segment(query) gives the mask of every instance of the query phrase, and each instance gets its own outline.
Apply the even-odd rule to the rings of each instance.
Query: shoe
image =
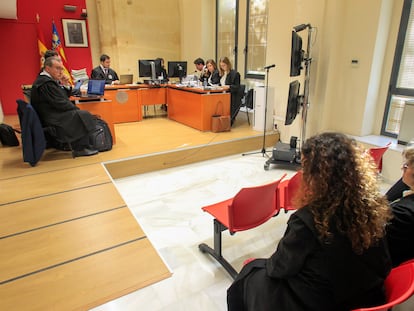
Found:
[[[76,157],[85,156],[89,156],[94,155],[98,153],[98,150],[86,148],[85,148],[81,150],[75,150],[74,152],[74,156]]]

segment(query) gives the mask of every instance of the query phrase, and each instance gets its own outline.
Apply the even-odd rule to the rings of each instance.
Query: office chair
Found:
[[[386,297],[387,302],[382,305],[374,307],[362,308],[351,310],[354,311],[383,311],[390,310],[392,307],[405,301],[413,295],[414,291],[414,262],[407,262],[409,263],[404,263],[392,269],[390,273],[384,282]]]
[[[242,99],[244,98],[245,94],[245,90],[246,86],[242,84],[238,86],[231,86],[230,90],[231,96],[231,124],[233,124],[236,117],[242,105]],[[249,123],[250,125],[250,120]]]
[[[24,162],[28,162],[31,166],[35,166],[41,158],[46,147],[46,141],[43,129],[39,118],[36,112],[32,106],[24,101],[20,99],[16,100],[18,106],[17,109],[20,124],[22,145],[23,159]]]
[[[31,141],[31,143],[23,147],[24,161],[29,163],[33,166],[37,164],[46,148],[50,146],[63,151],[71,151],[72,157],[75,158],[75,154],[71,142],[67,139],[63,129],[56,127],[43,125],[37,113],[31,104],[29,104],[21,99],[16,100],[18,106],[17,110],[22,132],[22,146],[27,142]],[[42,147],[44,139],[44,148]],[[43,130],[39,132],[39,128]],[[36,154],[32,154],[33,151]]]
[[[237,232],[254,228],[262,224],[278,213],[280,209],[277,196],[277,187],[285,175],[278,180],[264,185],[242,188],[234,197],[202,208],[202,210],[211,214],[214,218],[214,249],[203,243],[199,245],[200,252],[209,254],[219,262],[234,280],[237,277],[238,273],[222,255],[222,236],[221,232],[228,229],[231,236]]]
[[[391,144],[391,142],[388,143],[388,144],[383,147],[379,147],[371,148],[368,149],[368,153],[370,154],[374,161],[378,169],[378,172],[381,173],[382,169],[382,159],[383,155],[388,149]]]
[[[289,210],[294,210],[296,209],[293,205],[292,201],[294,196],[298,190],[300,186],[302,178],[302,171],[300,170],[294,174],[291,178],[287,180],[283,180],[279,185],[278,190],[279,194],[278,194],[280,201],[280,206],[281,210],[283,208],[286,214]]]

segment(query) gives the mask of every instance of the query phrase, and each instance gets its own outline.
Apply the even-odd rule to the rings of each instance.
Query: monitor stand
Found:
[[[290,140],[290,144],[280,142],[277,142],[272,151],[272,157],[267,160],[264,165],[264,169],[268,171],[270,164],[277,164],[282,166],[288,169],[292,169],[297,170],[300,165],[300,153],[297,149],[296,144],[297,146],[297,137],[292,136]]]

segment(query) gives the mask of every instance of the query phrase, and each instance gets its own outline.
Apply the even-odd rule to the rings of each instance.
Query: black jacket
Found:
[[[389,249],[393,265],[394,267],[405,261],[414,258],[414,194],[411,194],[395,201],[391,203],[393,217],[387,227],[387,236]]]
[[[96,121],[95,117],[91,115],[88,111],[81,110],[71,101],[69,99],[67,92],[61,88],[59,84],[50,77],[46,75],[39,75],[32,86],[31,97],[31,103],[40,118],[43,127],[51,126],[56,128],[62,137],[58,137],[63,141],[68,140],[72,142],[88,135],[91,131],[95,129]]]
[[[383,283],[391,268],[390,260],[385,241],[381,241],[378,246],[372,247],[360,255],[354,253],[348,239],[334,231],[333,239],[330,244],[321,242],[316,231],[312,215],[308,208],[304,207],[293,214],[288,221],[288,227],[275,252],[270,258],[256,260],[246,265],[228,291],[228,310],[233,311],[252,310],[259,311],[268,310],[289,311],[293,310],[298,311],[336,311],[349,310],[359,307],[378,305],[385,302]]]
[[[105,80],[105,83],[108,84],[112,84],[113,81],[118,80],[119,80],[119,78],[117,74],[113,69],[109,68],[108,69],[108,73],[106,76],[101,66],[98,66],[94,68],[91,73],[91,79],[100,80]]]

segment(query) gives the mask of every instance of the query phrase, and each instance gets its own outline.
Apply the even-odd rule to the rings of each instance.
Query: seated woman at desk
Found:
[[[218,86],[220,83],[220,77],[217,65],[213,59],[208,59],[206,62],[206,66],[208,73],[207,84],[210,86]]]
[[[223,88],[230,90],[231,96],[231,126],[233,124],[241,105],[241,101],[242,95],[241,97],[239,93],[240,85],[240,73],[233,69],[230,60],[226,57],[222,57],[219,62],[220,83]]]

